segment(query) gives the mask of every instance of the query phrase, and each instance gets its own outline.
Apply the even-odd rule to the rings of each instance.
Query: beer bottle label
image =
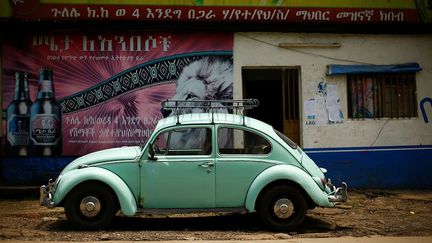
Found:
[[[53,82],[50,80],[44,80],[39,83],[39,92],[48,92],[52,93],[53,91]]]
[[[25,146],[29,144],[29,116],[27,115],[22,115],[12,114],[8,120],[7,125],[7,138],[11,146]]]
[[[31,138],[35,145],[43,145],[52,146],[57,145],[61,136],[61,122],[57,116],[53,114],[39,114],[34,117],[32,121]]]

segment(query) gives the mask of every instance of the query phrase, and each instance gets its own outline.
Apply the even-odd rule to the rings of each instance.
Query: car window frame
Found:
[[[250,127],[243,126],[239,126],[223,124],[219,124],[215,129],[215,135],[216,137],[214,138],[216,146],[215,147],[216,153],[217,153],[219,157],[240,156],[253,156],[266,157],[270,155],[273,152],[274,146],[273,142],[272,144],[272,139],[269,139],[267,134],[257,131],[257,130]],[[259,136],[265,140],[266,141],[267,141],[270,146],[270,151],[267,153],[262,154],[260,153],[220,153],[219,142],[219,129],[221,129],[222,128],[227,128],[236,129],[249,132]]]
[[[208,129],[210,136],[210,141],[211,149],[210,153],[206,154],[166,154],[168,153],[163,154],[159,154],[155,153],[154,157],[162,157],[166,158],[183,157],[205,156],[207,157],[212,155],[214,151],[214,145],[213,141],[215,136],[213,131],[214,125],[208,124],[195,124],[191,125],[183,125],[166,128],[162,130],[161,130],[155,135],[153,140],[149,144],[151,148],[149,149],[154,149],[152,148],[157,140],[158,137],[163,134],[168,132],[168,138],[166,142],[168,148],[170,139],[173,131],[177,130],[188,129],[203,128]]]

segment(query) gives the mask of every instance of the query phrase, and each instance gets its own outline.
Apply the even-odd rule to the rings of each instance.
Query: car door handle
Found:
[[[205,168],[214,167],[214,163],[212,162],[204,162],[206,163],[199,164],[199,166]]]

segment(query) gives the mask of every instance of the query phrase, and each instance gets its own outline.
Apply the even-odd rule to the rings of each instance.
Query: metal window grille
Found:
[[[394,118],[398,118],[417,117],[417,112],[416,89],[415,73],[400,73],[396,74],[362,75],[347,75],[348,86],[348,110],[350,118],[381,118],[385,117]]]

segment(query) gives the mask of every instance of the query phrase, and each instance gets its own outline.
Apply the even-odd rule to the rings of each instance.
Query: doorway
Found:
[[[245,99],[250,98],[254,98],[258,99],[260,103],[258,107],[248,111],[247,115],[254,118],[261,120],[271,125],[276,129],[282,132],[292,140],[300,145],[300,132],[299,109],[299,70],[294,68],[242,68],[243,90],[243,96]]]

